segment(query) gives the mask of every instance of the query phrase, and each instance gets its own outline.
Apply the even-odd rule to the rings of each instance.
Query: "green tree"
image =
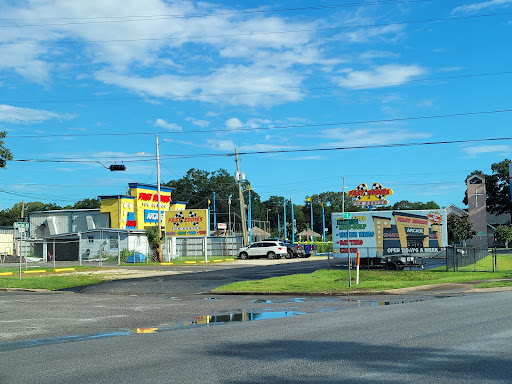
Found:
[[[18,221],[21,217],[22,211],[24,212],[24,217],[27,218],[30,212],[42,211],[55,210],[59,210],[63,208],[53,203],[45,203],[37,201],[35,202],[29,202],[22,204],[22,202],[14,204],[12,208],[0,211],[0,226],[12,226],[14,222]],[[22,209],[22,205],[24,205],[24,209]]]
[[[421,210],[436,209],[440,209],[439,205],[433,201],[427,202],[428,203],[418,202],[410,202],[406,200],[402,200],[393,204],[393,205],[388,208],[384,208],[387,210]]]
[[[509,247],[509,243],[512,242],[512,226],[502,225],[501,225],[496,228],[495,233],[496,237],[501,241],[505,242],[505,247],[508,248]]]
[[[454,243],[461,242],[464,246],[466,240],[470,239],[478,233],[473,229],[472,224],[469,220],[469,214],[463,214],[462,216],[450,215],[447,220],[447,227],[449,243],[453,244]]]
[[[152,253],[152,260],[155,261],[162,262],[162,256],[159,251],[159,246],[161,242],[161,240],[158,233],[158,226],[151,226],[145,230],[146,236],[148,240],[149,246]]]
[[[0,168],[5,168],[6,166],[6,161],[11,160],[12,160],[12,154],[9,149],[8,149],[4,146],[4,142],[3,140],[6,136],[6,132],[1,130],[0,135]]]
[[[77,202],[73,205],[73,209],[99,209],[101,204],[101,202],[99,198],[95,198],[91,199],[86,198]]]

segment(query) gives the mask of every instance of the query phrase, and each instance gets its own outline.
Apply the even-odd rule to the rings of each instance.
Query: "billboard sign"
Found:
[[[447,231],[447,219],[446,210],[438,209],[436,210],[418,210],[384,211],[352,212],[350,220],[345,219],[343,213],[332,213],[333,249],[342,253],[355,253],[359,250],[364,250],[361,254],[369,257],[418,254],[439,252],[441,248],[446,246],[448,238]]]
[[[177,237],[206,237],[208,234],[208,227],[209,223],[208,218],[208,209],[194,209],[192,210],[166,211],[165,214],[165,230],[166,236]]]
[[[388,188],[384,188],[381,184],[377,183],[373,183],[372,188],[369,190],[367,184],[361,183],[355,189],[348,191],[348,196],[355,198],[354,205],[359,205],[374,206],[372,205],[380,206],[389,204],[388,200],[386,200],[386,197],[393,194],[392,190]]]

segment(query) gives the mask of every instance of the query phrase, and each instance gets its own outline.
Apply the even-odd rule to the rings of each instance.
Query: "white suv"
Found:
[[[283,256],[287,256],[287,248],[285,244],[281,242],[277,241],[259,241],[261,242],[256,242],[247,247],[240,248],[238,257],[241,259],[247,259],[253,257],[266,257],[269,259],[279,259]]]

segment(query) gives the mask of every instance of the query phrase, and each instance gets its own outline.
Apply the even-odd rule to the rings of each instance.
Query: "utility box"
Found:
[[[146,256],[140,252],[134,251],[132,255],[127,258],[127,263],[142,263],[146,261]]]

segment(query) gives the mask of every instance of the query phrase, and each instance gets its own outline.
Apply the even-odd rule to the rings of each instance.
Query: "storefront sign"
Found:
[[[150,210],[144,210],[144,221],[147,223],[158,223],[158,211]],[[165,212],[163,211],[161,211],[161,220],[163,220]]]
[[[200,237],[206,237],[208,234],[208,227],[209,223],[208,216],[208,209],[198,209],[196,210],[191,210],[169,211],[165,212],[165,228],[166,236],[182,236],[189,237],[193,236]]]
[[[367,184],[363,183],[348,192],[348,196],[357,199],[352,203],[355,205],[366,205],[370,206],[377,205],[386,205],[389,203],[386,199],[386,197],[393,194],[392,190],[388,188],[384,188],[381,184],[377,183],[373,183],[372,188],[369,190]]]

